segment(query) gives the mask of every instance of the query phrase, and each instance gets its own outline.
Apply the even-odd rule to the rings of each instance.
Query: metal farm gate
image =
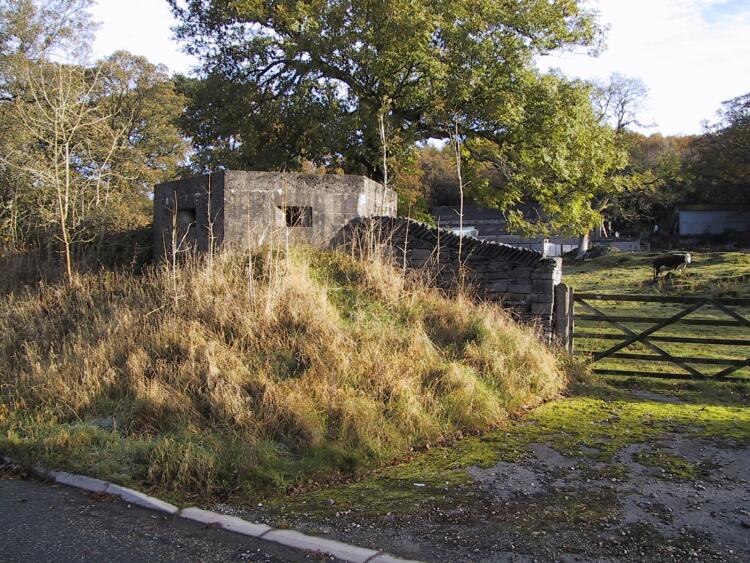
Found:
[[[577,294],[562,283],[558,288],[555,301],[555,327],[560,343],[574,354],[586,356],[594,366],[594,374],[719,380],[750,375],[750,340],[750,321],[747,313],[750,308],[750,299],[640,295],[625,295],[586,293]]]

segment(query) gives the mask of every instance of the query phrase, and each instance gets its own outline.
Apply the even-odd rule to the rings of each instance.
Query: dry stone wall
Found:
[[[460,237],[450,231],[429,226],[409,219],[386,217],[378,217],[369,219],[358,220],[349,225],[338,242],[349,243],[366,233],[371,237],[374,232],[378,239],[392,248],[395,260],[412,268],[430,269],[434,271],[436,283],[445,288],[455,287],[462,269],[465,279],[481,298],[500,302],[522,320],[538,322],[551,340],[552,336],[555,293],[555,287],[562,282],[562,263],[560,258],[546,258],[539,252],[466,236]],[[459,244],[461,255],[459,259]]]

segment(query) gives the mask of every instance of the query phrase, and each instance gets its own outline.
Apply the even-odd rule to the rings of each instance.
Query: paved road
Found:
[[[4,478],[0,474],[0,563],[53,561],[57,563],[78,562],[203,562],[236,561],[268,562],[289,561],[331,561],[319,555],[307,554],[268,542],[245,537],[176,518],[167,517],[105,497],[89,495],[70,488],[33,481]]]

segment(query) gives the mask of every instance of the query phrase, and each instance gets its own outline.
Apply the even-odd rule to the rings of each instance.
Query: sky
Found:
[[[541,65],[560,68],[566,75],[592,79],[604,79],[614,72],[641,78],[649,90],[649,109],[639,120],[644,123],[655,123],[656,127],[645,130],[667,134],[692,134],[701,132],[703,120],[714,121],[721,102],[750,91],[750,0],[601,0],[589,3],[600,10],[600,22],[608,26],[606,51],[596,58],[580,54],[569,54],[546,58]]]
[[[649,90],[648,108],[640,117],[641,122],[656,125],[641,132],[671,134],[698,134],[706,120],[714,121],[721,102],[750,91],[750,0],[592,0],[586,3],[600,12],[599,21],[608,27],[605,51],[595,58],[583,53],[567,53],[539,59],[540,68],[558,68],[568,76],[603,80],[614,72],[642,79]],[[187,72],[198,62],[180,51],[180,47],[172,38],[171,28],[175,23],[165,0],[99,0],[92,14],[101,24],[94,47],[95,57],[102,57],[118,49],[125,49],[166,65],[174,72]]]
[[[92,11],[93,19],[100,23],[94,46],[94,57],[100,58],[120,49],[127,50],[135,54],[145,56],[152,62],[165,64],[171,71],[185,73],[198,63],[195,59],[181,52],[180,45],[174,40],[171,28],[176,22],[173,17],[166,0],[98,0]]]

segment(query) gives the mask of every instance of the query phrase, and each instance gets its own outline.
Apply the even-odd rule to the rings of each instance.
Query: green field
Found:
[[[614,253],[604,257],[565,265],[564,281],[575,289],[577,294],[588,293],[678,296],[707,296],[715,298],[750,298],[750,253],[693,253],[693,262],[683,273],[663,275],[659,281],[653,281],[651,263],[656,254],[636,254]],[[622,322],[624,326],[636,333],[642,332],[663,318],[669,318],[687,307],[679,304],[597,301],[589,303],[605,313],[621,316],[649,318],[654,322]],[[673,356],[712,360],[723,359],[746,360],[750,355],[750,345],[711,345],[691,343],[669,343],[656,341],[655,344]],[[750,329],[738,324],[734,326],[696,326],[681,324],[672,324],[654,333],[654,337],[722,338],[750,343]],[[679,366],[665,362],[652,362],[615,358],[596,362],[595,368],[670,373],[688,373]],[[576,333],[620,335],[624,332],[609,323],[578,320],[576,324]],[[685,320],[704,320],[733,321],[732,317],[714,306],[705,306],[686,316]],[[574,347],[578,353],[605,350],[619,341],[585,338],[576,338]],[[715,375],[728,366],[686,362],[705,375]],[[654,351],[640,343],[624,348],[621,353],[657,355]],[[750,377],[750,368],[746,367],[733,373],[733,377]],[[741,307],[733,309],[746,318],[750,317],[750,307]],[[576,314],[590,314],[581,304],[576,303]]]

